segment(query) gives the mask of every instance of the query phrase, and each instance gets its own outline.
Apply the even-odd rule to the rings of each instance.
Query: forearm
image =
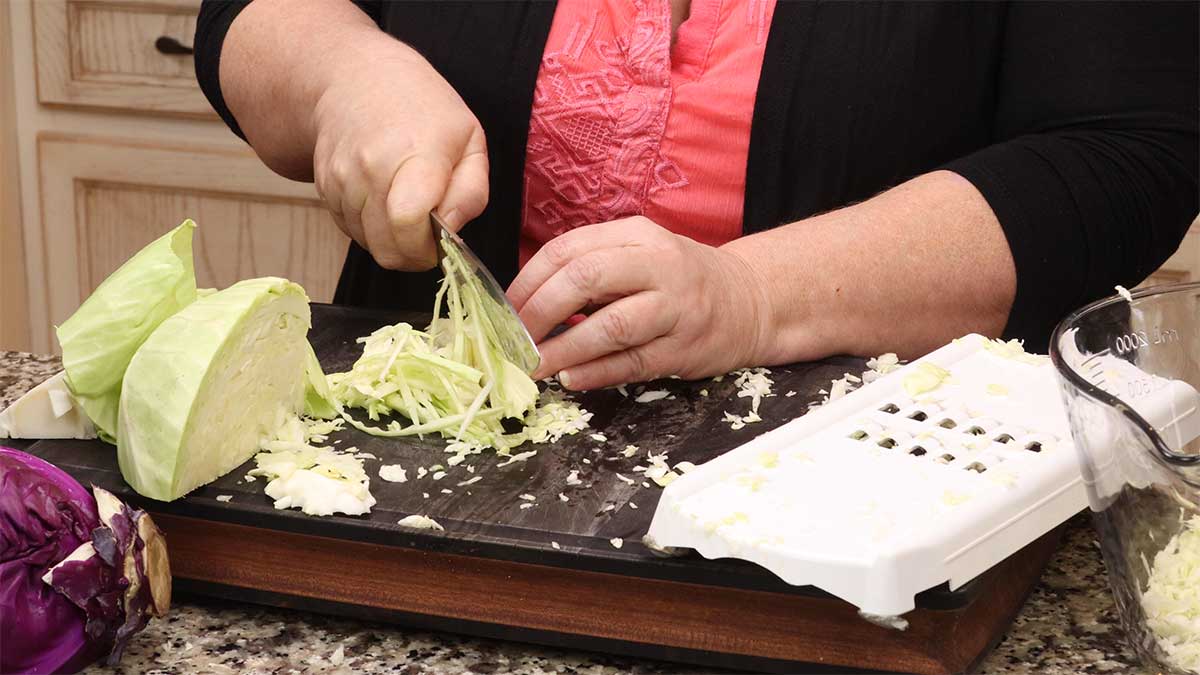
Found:
[[[269,167],[284,176],[298,180],[312,180],[317,113],[322,96],[346,69],[362,68],[390,58],[420,62],[420,57],[411,49],[382,32],[369,17],[347,0],[307,0],[301,4],[282,0],[255,0],[235,18],[225,38],[220,60],[220,82],[224,99],[252,147]]]
[[[970,331],[996,337],[1003,331],[1016,291],[1016,274],[1007,241],[994,213],[973,185],[955,173],[940,171],[920,176],[860,204],[735,240],[723,247],[743,259],[759,280],[760,327],[756,362],[772,364],[809,360],[839,353],[869,355],[892,351],[911,359]]]

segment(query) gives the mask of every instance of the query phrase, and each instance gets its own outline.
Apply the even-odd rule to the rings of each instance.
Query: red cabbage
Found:
[[[39,458],[14,450],[0,447],[0,673],[54,673],[75,671],[107,654],[109,663],[117,662],[127,640],[153,616],[162,616],[169,606],[170,578],[164,540],[146,513],[129,508],[103,489],[93,488],[95,497],[66,473]]]

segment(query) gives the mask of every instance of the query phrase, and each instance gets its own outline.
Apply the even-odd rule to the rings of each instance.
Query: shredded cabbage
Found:
[[[386,481],[402,483],[407,482],[407,472],[400,464],[386,465],[380,467],[379,472],[380,478]],[[363,453],[359,453],[359,458]]]
[[[488,309],[495,302],[481,290],[456,250],[448,250],[442,264],[445,277],[435,297],[433,320],[424,332],[406,323],[386,326],[359,340],[364,351],[348,372],[329,374],[330,395],[343,418],[360,431],[383,437],[421,436],[435,433],[453,441],[446,449],[453,455],[449,463],[453,467],[470,455],[491,447],[504,457],[521,444],[553,442],[586,428],[591,415],[553,389],[540,393],[537,384],[520,368],[505,358],[500,337]],[[519,431],[507,432],[502,424],[503,419],[519,419],[524,425]],[[365,411],[367,423],[350,415],[349,409]],[[398,415],[409,421],[406,426],[393,417]],[[440,317],[445,304],[448,316]]]
[[[751,398],[750,412],[741,416],[725,411],[723,421],[729,422],[731,430],[737,430],[744,428],[746,424],[758,422],[762,420],[758,413],[759,407],[763,398],[776,395],[770,391],[774,381],[769,378],[770,371],[765,367],[740,369],[732,372],[738,376],[734,383],[738,390],[736,395],[740,398]],[[720,381],[717,377],[713,380]]]
[[[648,403],[669,397],[669,392],[666,390],[647,390],[635,397],[635,402],[640,403]]]
[[[900,367],[900,361],[898,357],[895,353],[886,353],[876,357],[867,360],[866,365],[869,370],[863,373],[863,382],[867,383],[881,376],[892,372]]]
[[[821,389],[819,393],[826,394],[821,401],[808,404],[810,410],[838,399],[853,391],[861,385],[868,384],[900,368],[902,363],[895,353],[886,353],[866,361],[867,370],[863,371],[860,377],[846,372],[841,379],[831,380],[830,390]],[[793,396],[796,392],[788,392],[786,396]]]
[[[878,626],[889,629],[902,631],[906,630],[909,625],[908,621],[900,616],[872,614],[859,610],[858,615],[865,620]]]
[[[1168,661],[1179,668],[1193,672],[1200,672],[1200,516],[1192,516],[1183,530],[1155,555],[1146,590],[1142,596],[1142,604],[1146,614],[1147,625],[1154,634]]]
[[[249,472],[249,476],[265,476],[269,481],[264,492],[274,500],[276,509],[299,508],[306,514],[323,516],[338,513],[356,515],[367,514],[376,501],[369,491],[369,480],[360,457],[355,456],[355,447],[339,452],[331,447],[314,445],[323,442],[328,434],[341,428],[341,420],[326,422],[291,415],[272,437],[266,438],[260,443],[263,451],[255,456],[256,468]]]
[[[999,339],[985,341],[984,346],[987,351],[997,356],[1036,366],[1041,365],[1049,361],[1049,357],[1045,355],[1032,354],[1025,351],[1022,342],[1017,339],[1012,339],[1007,342]]]
[[[915,370],[904,377],[903,386],[906,392],[913,397],[932,391],[942,385],[950,376],[950,372],[944,368],[931,362],[922,362],[917,364]]]
[[[444,531],[444,527],[434,520],[424,515],[414,514],[406,517],[398,521],[398,525],[416,529],[429,529],[437,531]]]
[[[649,467],[645,469],[645,476],[653,481],[661,487],[665,487],[675,480],[679,478],[680,474],[673,471],[668,463],[668,458],[666,452],[658,455],[648,455]]]

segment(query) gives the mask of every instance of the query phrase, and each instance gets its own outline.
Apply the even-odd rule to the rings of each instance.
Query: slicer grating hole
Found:
[[[916,445],[911,448],[908,452],[910,455],[919,457],[925,455],[927,451],[920,445]]]
[[[1005,433],[995,437],[994,441],[998,443],[1005,444],[1010,442],[1014,440],[1012,436],[1006,433]]]
[[[1039,442],[1035,441],[1025,445],[1026,449],[1032,452],[1041,452],[1043,445]]]
[[[919,410],[912,413],[908,418],[919,422],[924,421],[928,419],[928,415],[924,412]]]
[[[946,418],[938,423],[939,426],[946,429],[951,429],[956,428],[957,424],[953,419]]]
[[[978,473],[982,473],[986,470],[986,466],[980,462],[976,461],[977,462],[973,462],[965,467],[966,470],[974,471]]]
[[[897,443],[895,440],[889,437],[885,437],[878,442],[878,446],[890,449],[896,447]]]
[[[854,430],[848,437],[854,440],[861,440],[865,439],[868,435],[866,431],[860,430]]]
[[[899,407],[893,403],[888,403],[878,409],[885,413],[894,414],[899,411]]]
[[[984,429],[976,425],[977,426],[973,426],[966,430],[967,434],[979,436],[979,435],[983,435],[987,432]]]
[[[951,453],[946,453],[938,457],[936,461],[944,464],[948,464],[954,461],[955,457]]]

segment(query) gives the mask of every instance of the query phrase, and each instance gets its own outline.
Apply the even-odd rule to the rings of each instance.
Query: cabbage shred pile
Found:
[[[590,414],[552,388],[540,393],[537,383],[504,356],[493,313],[507,310],[486,294],[457,251],[448,250],[442,264],[445,276],[435,298],[433,320],[424,331],[404,322],[385,326],[358,340],[364,350],[349,371],[322,376],[318,365],[310,363],[305,417],[293,416],[273,435],[262,439],[251,479],[262,475],[269,481],[266,491],[278,508],[298,508],[311,515],[366,514],[375,503],[363,465],[363,454],[322,445],[328,435],[346,423],[364,432],[380,437],[405,437],[437,434],[447,439],[448,466],[455,466],[489,448],[508,458],[502,465],[530,458],[535,450],[512,455],[509,450],[525,443],[553,442],[587,427]],[[505,418],[520,421],[520,430],[507,431],[502,423]],[[312,418],[334,418],[327,422]]]
[[[1156,637],[1158,644],[1171,664],[1191,672],[1200,672],[1200,594],[1197,590],[1200,586],[1200,516],[1192,516],[1187,522],[1185,528],[1155,555],[1146,590],[1142,596],[1142,604],[1146,614],[1146,623]]]
[[[552,442],[586,428],[591,415],[553,389],[540,394],[537,383],[505,357],[495,323],[489,318],[499,309],[456,251],[448,250],[442,263],[445,276],[435,298],[433,321],[424,332],[405,322],[383,327],[358,341],[363,344],[363,353],[348,372],[329,374],[331,394],[346,422],[367,433],[387,437],[420,436],[435,433],[453,441],[449,448],[459,458],[491,447],[504,457],[524,442]],[[505,431],[503,419],[520,420],[520,431]],[[370,423],[352,417],[348,409],[364,410]],[[397,415],[410,422],[403,425]],[[443,305],[448,316],[441,317]]]
[[[262,441],[262,451],[255,456],[256,466],[245,478],[252,479],[261,476],[267,479],[266,494],[274,500],[276,509],[297,508],[309,515],[324,516],[340,513],[358,515],[367,513],[376,502],[369,490],[369,479],[363,467],[362,457],[354,455],[356,448],[350,447],[340,452],[324,444],[328,439],[328,435],[341,429],[343,425],[341,418],[327,421],[291,416],[272,438]]]

